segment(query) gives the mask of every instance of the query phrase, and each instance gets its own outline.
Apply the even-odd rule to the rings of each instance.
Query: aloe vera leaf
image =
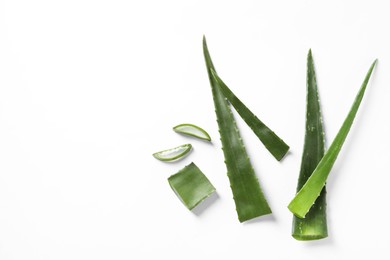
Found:
[[[198,167],[192,162],[177,173],[169,177],[168,181],[171,187],[186,207],[191,210],[200,203],[212,194],[216,189]]]
[[[310,49],[307,58],[307,80],[306,85],[307,93],[306,100],[307,98],[305,137],[300,171],[297,188],[297,192],[300,190],[314,170],[324,155],[325,149],[325,142],[324,137],[323,122],[321,114],[320,104],[317,86],[314,65],[311,51]],[[327,229],[326,206],[326,187],[324,186],[319,197],[316,200],[314,204],[304,219],[293,216],[292,235],[296,240],[315,240],[325,238],[328,234]]]
[[[198,126],[191,124],[180,124],[172,128],[175,132],[191,136],[205,140],[210,141],[211,141],[211,137],[210,136],[205,130]]]
[[[215,70],[207,46],[206,40],[204,36],[203,41],[203,48],[206,65],[211,87],[222,146],[229,179],[235,203],[239,221],[242,222],[252,219],[256,217],[272,213],[270,208],[265,198],[258,181],[241,138],[228,102],[220,90],[217,80],[212,74],[212,70]]]
[[[218,84],[223,94],[233,106],[241,117],[252,130],[268,150],[275,158],[276,160],[280,161],[285,155],[289,151],[289,146],[269,128],[261,121],[260,121],[256,115],[251,112],[229,88],[212,69],[213,76],[215,77]]]
[[[154,153],[153,156],[157,159],[163,161],[173,161],[181,158],[188,154],[191,150],[192,149],[192,145],[190,144],[183,144],[185,145],[180,145],[180,146],[165,150]]]
[[[335,138],[323,157],[310,177],[293,199],[288,206],[289,210],[297,216],[297,217],[304,218],[319,195],[326,182],[328,176],[334,164],[351,127],[365,92],[369,80],[373,70],[378,60],[375,60],[371,66],[349,112],[347,116]]]

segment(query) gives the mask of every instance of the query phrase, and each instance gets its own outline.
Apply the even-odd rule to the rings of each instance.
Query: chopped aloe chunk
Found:
[[[176,132],[195,137],[199,138],[204,140],[211,141],[210,135],[203,129],[195,125],[191,124],[180,124],[172,128]]]
[[[163,161],[173,161],[181,158],[188,154],[191,150],[192,149],[192,145],[190,144],[186,144],[173,148],[169,149],[154,153],[153,156],[157,159]]]
[[[348,134],[362,100],[371,75],[377,61],[375,60],[369,70],[349,112],[337,134],[331,145],[311,175],[303,186],[295,196],[288,206],[289,210],[297,216],[304,219],[317,198],[321,193],[321,191],[325,185],[327,179]]]
[[[186,207],[191,210],[208,197],[216,190],[215,188],[208,179],[197,166],[193,162],[185,167],[177,173],[169,177],[168,181],[171,187]]]

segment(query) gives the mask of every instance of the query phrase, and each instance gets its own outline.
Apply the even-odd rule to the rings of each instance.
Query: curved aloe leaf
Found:
[[[294,213],[297,217],[304,218],[319,195],[325,184],[328,176],[334,164],[351,127],[365,92],[369,80],[377,61],[376,59],[371,66],[357,95],[351,108],[347,116],[340,129],[328,150],[323,157],[310,177],[291,202],[288,207],[292,213]]]
[[[204,140],[211,141],[211,138],[209,134],[203,129],[195,125],[191,124],[180,124],[172,128],[176,132],[195,137],[199,138]]]
[[[312,173],[324,155],[325,150],[325,146],[323,124],[318,93],[315,72],[311,50],[310,49],[307,58],[307,92],[306,125],[305,138],[300,171],[297,188],[297,192],[300,190]],[[304,219],[293,216],[292,236],[298,240],[314,240],[327,237],[326,201],[326,190],[324,186],[320,195],[316,200],[314,204]]]
[[[271,210],[263,194],[256,176],[241,138],[232,113],[226,99],[221,92],[219,86],[218,82],[211,72],[215,70],[207,46],[205,36],[203,39],[203,49],[209,78],[211,86],[214,103],[222,146],[229,179],[238,216],[240,223],[262,215],[270,214]]]
[[[168,181],[171,187],[187,208],[191,210],[200,203],[208,197],[215,191],[215,187],[211,183],[198,167],[193,163],[191,163],[177,173],[169,177]]]
[[[188,154],[191,150],[192,149],[192,145],[190,144],[186,144],[173,148],[169,149],[154,153],[153,156],[157,159],[163,161],[173,161],[181,158]]]
[[[289,150],[289,146],[270,129],[261,121],[243,104],[220,78],[212,69],[213,76],[215,77],[218,84],[223,94],[233,106],[246,123],[252,130],[268,150],[279,162]]]

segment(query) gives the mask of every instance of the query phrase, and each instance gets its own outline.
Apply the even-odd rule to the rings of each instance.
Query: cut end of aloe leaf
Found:
[[[211,137],[210,136],[205,130],[198,126],[191,124],[180,124],[172,128],[175,132],[187,135],[198,138],[204,140],[211,141]]]
[[[295,216],[299,218],[304,219],[308,210],[307,210],[300,208],[299,207],[299,206],[292,201],[288,206],[288,208],[294,215]]]
[[[169,177],[168,181],[171,187],[176,194],[186,207],[190,210],[194,208],[208,197],[217,190],[215,188],[208,179],[198,167],[192,162],[177,173]]]
[[[254,219],[267,215],[272,214],[272,210],[271,210],[268,205],[267,207],[263,207],[256,210],[251,213],[247,212],[246,214],[248,214],[245,216],[239,216],[238,218],[240,223],[241,223]]]
[[[169,149],[154,153],[153,156],[154,157],[159,160],[162,161],[175,161],[184,157],[192,150],[192,145],[190,144],[185,144],[180,146]]]

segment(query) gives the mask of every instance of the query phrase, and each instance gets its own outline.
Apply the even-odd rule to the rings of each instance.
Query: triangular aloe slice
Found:
[[[263,215],[270,214],[271,210],[263,194],[243,143],[228,103],[221,91],[217,79],[212,75],[212,70],[215,70],[207,46],[206,39],[203,37],[203,50],[212,91],[216,115],[220,134],[227,172],[232,190],[238,216],[240,223]]]
[[[310,49],[307,58],[307,83],[306,85],[307,93],[305,137],[300,171],[297,188],[297,192],[300,190],[312,173],[324,155],[325,149],[325,145],[323,123],[321,112],[315,72],[311,50]],[[312,240],[321,239],[327,237],[326,199],[326,190],[324,186],[320,195],[316,200],[314,204],[304,219],[293,216],[292,236],[298,240]]]
[[[172,128],[175,132],[191,136],[201,139],[209,141],[211,141],[211,137],[210,136],[205,130],[198,126],[191,124],[180,124]]]
[[[289,150],[289,146],[269,128],[261,121],[257,117],[256,115],[251,112],[229,88],[213,70],[212,72],[223,94],[233,106],[241,117],[252,130],[268,150],[279,162]]]
[[[192,145],[190,144],[185,144],[177,147],[172,148],[154,153],[153,156],[157,159],[163,161],[174,161],[180,159],[185,156],[191,151],[192,147]]]
[[[342,147],[352,125],[357,112],[362,100],[369,80],[377,61],[375,60],[371,66],[357,95],[351,108],[346,118],[331,145],[323,157],[310,177],[290,203],[288,207],[292,213],[294,213],[297,217],[304,218],[321,192],[326,182],[328,176]]]

